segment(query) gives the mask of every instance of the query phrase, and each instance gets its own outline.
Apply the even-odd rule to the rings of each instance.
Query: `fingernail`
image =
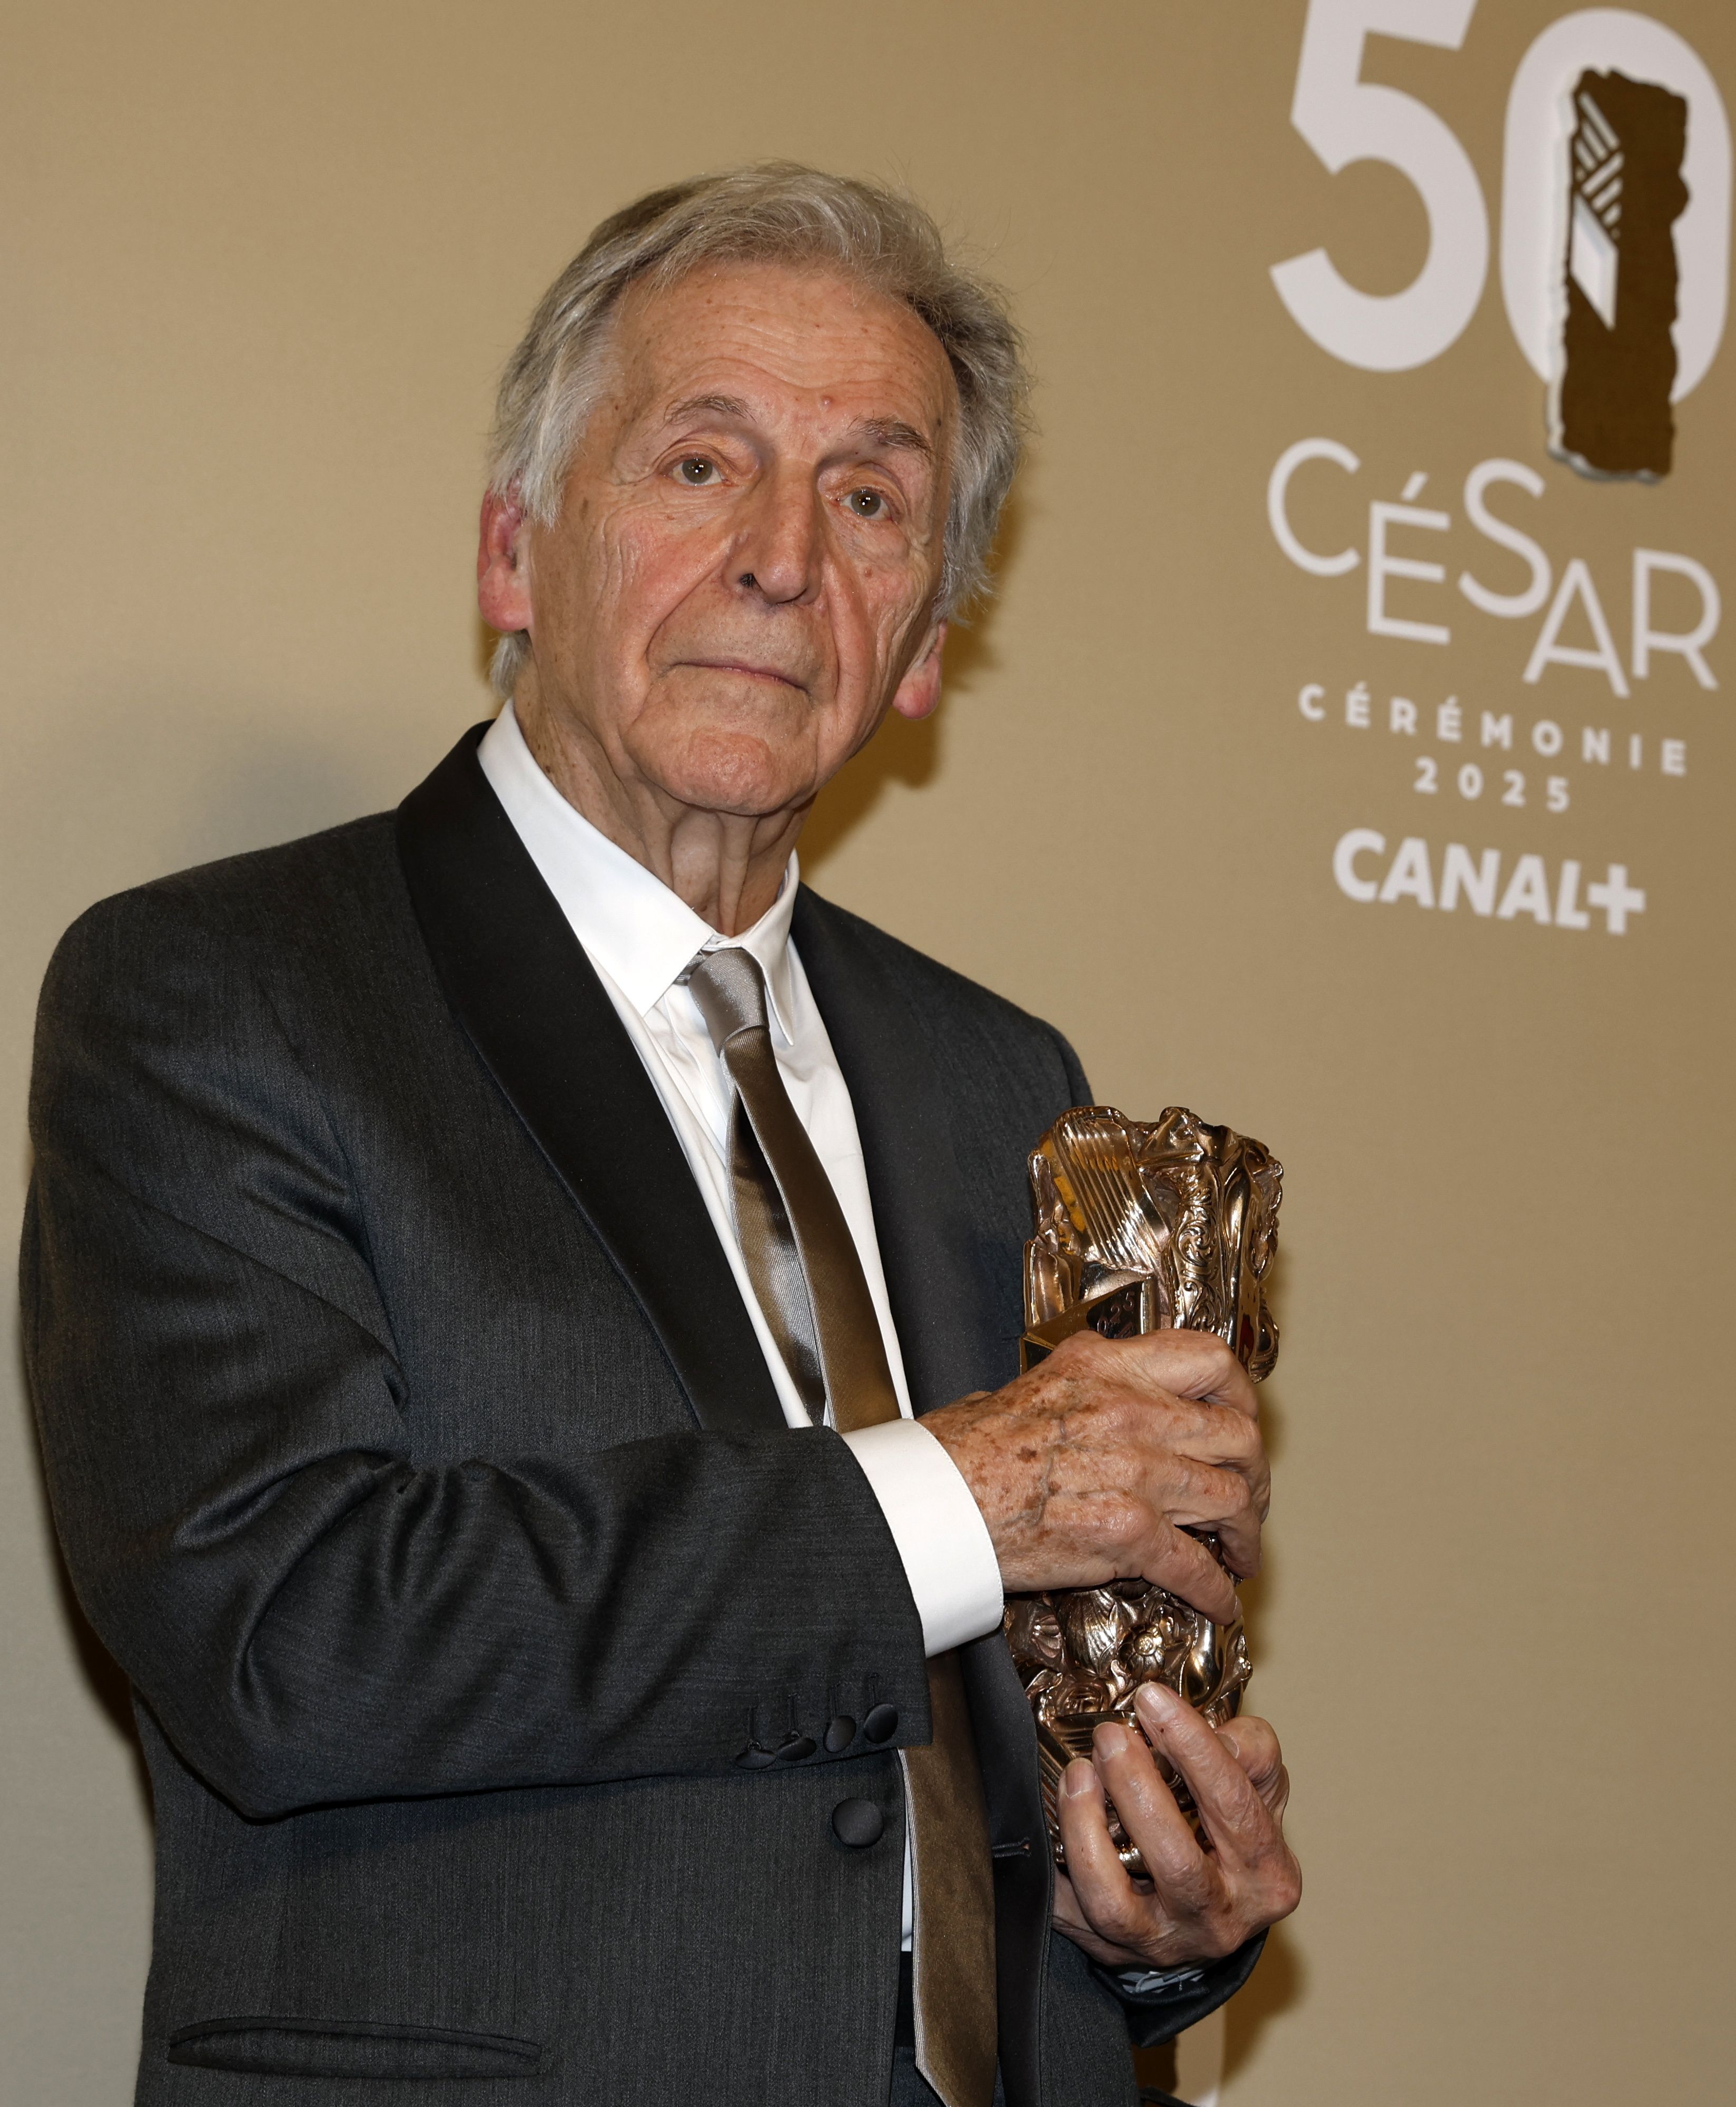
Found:
[[[1165,1718],[1173,1705],[1178,1700],[1166,1685],[1152,1682],[1142,1685],[1136,1693],[1136,1706],[1147,1719],[1160,1721]]]
[[[1097,1791],[1096,1774],[1089,1760],[1078,1758],[1068,1764],[1062,1777],[1063,1791],[1069,1799],[1082,1797]]]
[[[1128,1745],[1128,1738],[1126,1730],[1118,1723],[1111,1722],[1101,1724],[1096,1729],[1093,1738],[1096,1752],[1106,1759],[1112,1760],[1124,1755]]]

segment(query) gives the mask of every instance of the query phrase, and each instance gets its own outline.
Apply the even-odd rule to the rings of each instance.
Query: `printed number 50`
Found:
[[[1442,119],[1412,96],[1359,79],[1366,38],[1373,33],[1456,51],[1464,41],[1477,0],[1309,0],[1292,108],[1292,123],[1330,173],[1370,159],[1393,165],[1412,184],[1426,210],[1430,235],[1426,263],[1411,286],[1388,296],[1366,294],[1345,281],[1321,247],[1276,265],[1271,274],[1289,312],[1310,338],[1334,357],[1366,371],[1399,371],[1429,362],[1457,339],[1478,304],[1487,272],[1491,236],[1483,197],[1467,153]],[[1729,282],[1732,149],[1729,119],[1716,83],[1700,57],[1675,29],[1625,7],[1592,7],[1561,16],[1540,33],[1519,64],[1509,92],[1502,202],[1502,282],[1509,315],[1519,348],[1540,375],[1553,372],[1554,319],[1550,283],[1559,236],[1554,200],[1566,146],[1559,131],[1561,93],[1583,67],[1612,68],[1668,86],[1689,103],[1684,177],[1689,201],[1673,233],[1680,268],[1674,400],[1682,400],[1710,368],[1725,327]]]
[[[1333,174],[1356,161],[1375,159],[1397,168],[1413,184],[1426,210],[1430,235],[1427,261],[1412,285],[1396,295],[1371,296],[1349,285],[1321,247],[1277,265],[1271,274],[1285,305],[1303,330],[1333,357],[1366,370],[1395,372],[1433,359],[1456,339],[1475,310],[1484,285],[1489,257],[1488,218],[1476,173],[1463,146],[1441,118],[1411,95],[1358,79],[1366,37],[1379,34],[1456,51],[1463,43],[1477,0],[1310,0],[1293,103],[1291,122]]]

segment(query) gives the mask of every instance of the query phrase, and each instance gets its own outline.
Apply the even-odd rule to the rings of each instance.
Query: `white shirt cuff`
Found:
[[[998,1564],[988,1529],[965,1480],[941,1444],[916,1420],[899,1418],[842,1435],[879,1503],[901,1559],[922,1626],[926,1655],[931,1657],[984,1635],[1001,1622],[1005,1602]]]

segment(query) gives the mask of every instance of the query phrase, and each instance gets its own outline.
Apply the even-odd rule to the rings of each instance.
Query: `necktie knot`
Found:
[[[686,982],[698,1007],[715,1048],[720,1056],[729,1040],[745,1029],[769,1029],[768,1000],[763,972],[756,959],[741,946],[724,946],[703,953],[689,973]]]

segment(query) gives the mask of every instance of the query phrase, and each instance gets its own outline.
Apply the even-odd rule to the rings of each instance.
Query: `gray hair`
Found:
[[[694,179],[650,193],[605,219],[545,295],[502,376],[488,456],[489,492],[515,496],[527,516],[546,526],[557,517],[565,478],[591,408],[612,317],[627,286],[639,281],[663,290],[702,266],[742,262],[831,265],[909,306],[945,349],[958,391],[960,417],[936,615],[954,615],[989,591],[989,553],[1022,449],[1028,384],[1020,337],[999,289],[949,258],[938,225],[916,201],[872,183],[778,161]],[[523,631],[500,636],[489,669],[495,690],[509,699],[529,650]]]

